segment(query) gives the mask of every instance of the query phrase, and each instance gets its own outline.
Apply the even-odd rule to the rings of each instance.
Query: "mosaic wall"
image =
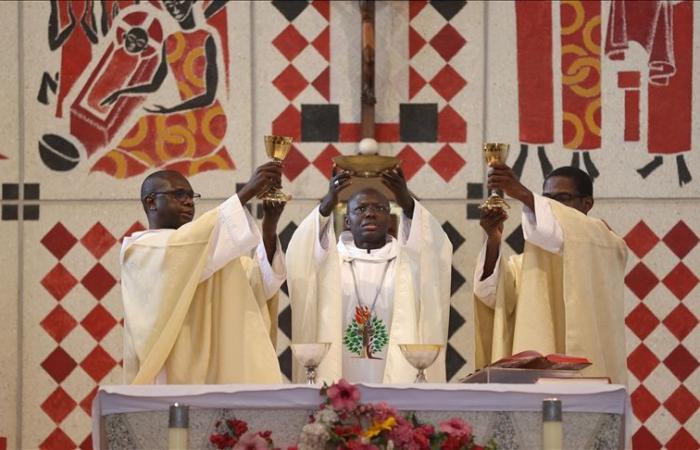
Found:
[[[190,13],[179,14],[161,0],[73,0],[37,2],[5,2],[0,5],[0,63],[5,69],[0,97],[4,107],[0,132],[0,231],[2,238],[0,286],[1,341],[8,344],[0,355],[0,448],[89,449],[90,406],[98,385],[121,383],[122,322],[118,259],[119,240],[146,223],[137,200],[140,181],[147,172],[166,167],[184,172],[205,199],[197,210],[208,210],[233,192],[265,158],[261,137],[271,132],[295,137],[295,145],[285,163],[284,185],[295,198],[286,208],[279,227],[283,246],[326,188],[334,155],[353,153],[360,137],[360,14],[357,1],[327,1],[195,2]],[[692,1],[483,2],[478,1],[377,1],[376,134],[382,154],[399,156],[411,189],[442,223],[454,246],[447,374],[454,381],[473,369],[471,278],[483,237],[476,208],[486,195],[480,149],[483,140],[511,142],[510,163],[535,191],[549,167],[576,164],[595,177],[596,205],[592,213],[605,219],[626,241],[630,249],[625,296],[629,378],[634,414],[633,445],[640,449],[698,449],[700,438],[700,326],[700,246],[700,162],[691,151],[700,141],[700,128],[691,125],[700,112],[700,98],[692,86],[700,80],[700,67],[692,58],[700,49],[700,33],[693,29],[700,10]],[[285,377],[291,373],[291,316],[285,287],[280,304],[278,353]],[[516,205],[506,226],[507,252],[522,251],[523,241]]]

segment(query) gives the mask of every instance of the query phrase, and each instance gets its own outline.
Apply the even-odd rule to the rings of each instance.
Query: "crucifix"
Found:
[[[374,107],[376,103],[376,99],[374,90],[375,48],[375,4],[374,0],[360,0],[360,6],[362,22],[361,23],[361,46],[362,50],[361,55],[361,138],[374,138],[375,134],[375,112]]]

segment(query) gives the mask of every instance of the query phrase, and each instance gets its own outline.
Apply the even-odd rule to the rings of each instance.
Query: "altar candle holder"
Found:
[[[555,398],[549,398],[542,401],[543,425],[542,431],[543,441],[542,450],[563,450],[562,408],[561,400]]]
[[[189,406],[175,402],[169,409],[169,421],[168,444],[168,448],[171,450],[184,450],[188,449],[189,408]]]

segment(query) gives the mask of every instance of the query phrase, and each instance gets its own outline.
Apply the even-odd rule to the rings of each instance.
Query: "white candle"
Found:
[[[177,403],[176,403],[169,407],[169,421],[168,448],[171,450],[184,450],[188,449],[189,406]]]
[[[543,429],[542,431],[543,441],[542,450],[562,450],[563,448],[562,410],[561,401],[555,398],[543,400],[542,408],[543,414]]]

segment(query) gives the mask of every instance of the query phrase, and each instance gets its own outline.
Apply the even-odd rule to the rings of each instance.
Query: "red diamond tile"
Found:
[[[451,24],[447,23],[430,41],[430,44],[445,61],[449,61],[459,52],[466,42],[466,41],[463,37]]]
[[[92,404],[95,397],[98,391],[98,386],[95,386],[93,389],[79,404],[82,410],[90,417],[92,413]]]
[[[105,253],[111,249],[113,245],[117,242],[113,235],[98,221],[81,239],[80,241],[90,253],[98,259],[102,257]]]
[[[429,161],[430,166],[448,183],[459,171],[466,164],[463,158],[448,144],[440,149]]]
[[[56,428],[39,446],[39,450],[71,450],[75,449],[76,445],[60,428]]]
[[[57,424],[61,423],[69,413],[73,411],[77,405],[73,398],[69,395],[59,386],[41,405],[41,409]]]
[[[413,20],[423,9],[428,3],[426,0],[409,0],[409,21]]]
[[[294,146],[292,146],[283,163],[283,174],[291,181],[297,178],[309,165],[309,160]]]
[[[312,45],[326,61],[330,62],[330,27],[328,26],[312,41]]]
[[[628,369],[641,381],[647,378],[650,373],[659,365],[660,361],[652,351],[642,342],[637,348],[628,355],[627,362]]]
[[[58,263],[41,281],[42,286],[58,301],[62,300],[72,289],[78,282],[73,276],[62,264]]]
[[[407,182],[425,165],[425,161],[423,159],[410,145],[407,145],[395,156],[401,160],[401,167]]]
[[[644,257],[659,241],[659,237],[648,227],[644,221],[640,221],[628,232],[624,239],[628,247],[640,258]]]
[[[378,142],[382,143],[393,142],[399,142],[400,138],[400,128],[398,123],[375,123],[375,138]]]
[[[130,236],[135,233],[146,229],[144,225],[137,221],[133,223],[127,231],[123,234],[119,240],[120,244],[123,241],[124,237]]]
[[[290,62],[310,44],[299,32],[293,24],[290,24],[281,32],[277,36],[272,42],[272,43]]]
[[[663,282],[666,287],[680,300],[683,300],[694,288],[698,283],[698,278],[681,262],[664,277]]]
[[[686,306],[681,303],[663,320],[663,323],[679,341],[682,341],[695,327],[698,323],[698,319],[693,314]]]
[[[653,314],[645,304],[639,303],[637,307],[634,308],[626,318],[625,322],[628,328],[632,330],[640,339],[644,339],[657,327],[660,322],[658,318]]]
[[[85,371],[89,375],[98,383],[118,364],[100,345],[97,345],[86,357],[80,364],[80,365]]]
[[[694,356],[681,344],[676,347],[663,361],[667,368],[682,382],[695,371],[700,364]]]
[[[78,322],[59,304],[42,320],[40,324],[45,331],[58,343],[59,343],[74,329]]]
[[[117,323],[113,316],[100,304],[98,303],[85,317],[81,322],[81,324],[93,337],[96,341],[101,341]]]
[[[700,448],[700,445],[696,439],[682,426],[666,444],[666,448],[669,450],[696,450]]]
[[[95,299],[100,300],[109,292],[116,283],[115,278],[98,262],[83,278],[81,282],[89,292],[93,295]]]
[[[328,22],[330,19],[330,4],[329,0],[313,0],[312,5]]]
[[[699,240],[698,236],[681,220],[664,236],[663,241],[679,258],[684,258],[697,244]]]
[[[430,82],[430,84],[445,100],[450,101],[467,83],[465,79],[447,63],[433,78]]]
[[[466,142],[467,132],[467,123],[453,108],[447,105],[438,113],[438,142]]]
[[[58,383],[60,383],[74,370],[77,365],[75,360],[59,346],[41,363],[41,367]]]
[[[272,123],[272,134],[292,137],[295,142],[299,142],[301,139],[301,113],[297,108],[290,104]]]
[[[361,132],[361,128],[359,123],[339,123],[339,142],[351,142],[355,143],[360,141]],[[375,137],[380,143],[379,139]]]
[[[643,385],[641,385],[630,395],[633,411],[636,417],[643,423],[658,409],[661,404],[647,388]]]
[[[328,101],[330,101],[330,67],[326,67],[311,83],[314,88]]]
[[[632,445],[634,449],[643,450],[660,450],[662,447],[662,445],[655,437],[645,426],[641,426],[632,436]]]
[[[425,39],[411,26],[409,26],[409,34],[408,38],[409,46],[409,59],[413,58],[426,44]]]
[[[409,66],[409,99],[411,99],[420,92],[427,82],[413,67]]]
[[[273,84],[288,100],[292,101],[307,87],[309,83],[303,76],[294,66],[290,64],[273,80]]]
[[[332,172],[333,167],[333,163],[332,158],[341,154],[341,153],[336,147],[331,144],[329,144],[316,158],[313,162],[313,165],[328,179],[330,179]]]
[[[77,241],[76,237],[64,227],[62,223],[58,222],[54,226],[42,239],[40,242],[59,260],[65,256],[76,243]]]
[[[79,446],[80,450],[93,450],[92,441],[92,435],[88,434],[81,444]]]
[[[644,299],[659,282],[658,278],[641,261],[625,276],[625,283],[628,287],[640,300]]]
[[[680,385],[663,404],[666,409],[681,423],[685,423],[698,409],[700,407],[700,403],[696,397],[683,385]]]

